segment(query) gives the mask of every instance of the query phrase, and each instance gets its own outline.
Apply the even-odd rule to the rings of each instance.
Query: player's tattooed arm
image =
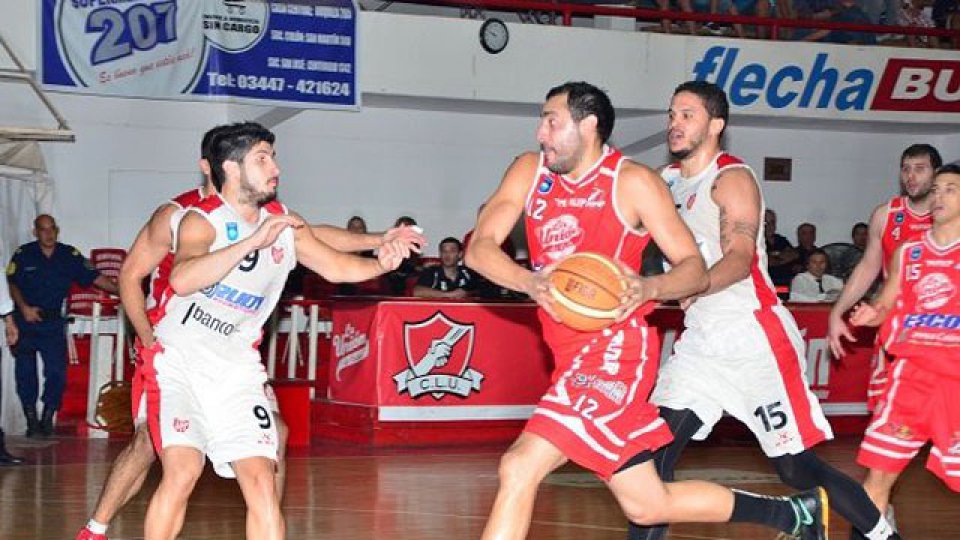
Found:
[[[756,182],[748,170],[743,168],[725,171],[715,181],[711,195],[719,210],[718,230],[722,256],[707,272],[710,284],[706,294],[711,294],[724,289],[749,276],[751,263],[755,254],[760,222],[761,196]]]

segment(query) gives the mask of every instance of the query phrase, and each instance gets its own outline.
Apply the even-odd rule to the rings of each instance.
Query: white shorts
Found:
[[[264,383],[264,391],[266,398],[268,402],[268,407],[270,411],[274,414],[278,416],[280,415],[280,409],[278,401],[275,392],[272,387],[269,383]]]
[[[173,446],[185,446],[197,449],[208,456],[218,475],[227,478],[235,477],[231,462],[252,457],[264,457],[276,461],[278,451],[276,427],[265,391],[266,375],[256,353],[252,351],[250,360],[242,359],[245,353],[226,355],[221,351],[217,354],[194,347],[187,353],[174,346],[157,343],[144,357],[143,370],[145,380],[149,426],[157,451]]]
[[[833,434],[816,397],[809,390],[805,375],[804,342],[793,318],[785,308],[777,307],[757,313],[753,318],[743,318],[698,325],[686,329],[676,344],[673,355],[663,364],[651,400],[655,404],[677,410],[690,409],[705,423],[694,437],[697,441],[705,439],[725,411],[750,427],[768,458],[799,453],[824,440],[832,439]]]

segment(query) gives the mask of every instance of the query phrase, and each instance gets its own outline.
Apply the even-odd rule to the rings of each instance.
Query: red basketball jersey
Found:
[[[617,150],[605,146],[602,156],[578,181],[550,171],[545,165],[541,153],[539,166],[525,205],[525,221],[530,259],[534,269],[539,269],[577,252],[596,252],[618,260],[639,273],[643,251],[649,239],[647,232],[640,232],[624,221],[616,206],[615,195],[620,169],[626,158]],[[541,314],[545,337],[549,343],[566,338],[576,339],[589,334],[575,331]],[[637,314],[642,316],[654,308],[652,301],[638,309]]]
[[[894,357],[914,359],[919,367],[960,379],[960,289],[960,239],[946,247],[936,246],[930,233],[925,233],[920,239],[905,243],[900,262],[900,294],[895,307],[888,321],[885,347]]]
[[[151,275],[149,291],[146,301],[147,312],[152,324],[156,323],[153,312],[160,302],[160,297],[167,286],[169,281],[169,277],[172,270],[174,258],[172,248]],[[204,199],[202,188],[196,188],[191,190],[184,192],[173,198],[167,203],[175,206],[181,210],[196,205]]]
[[[891,258],[898,247],[905,242],[915,239],[918,235],[930,229],[932,225],[932,219],[930,213],[918,214],[909,209],[906,196],[896,196],[889,201],[887,207],[887,215],[881,237],[881,241],[883,264],[883,274],[885,278],[889,273],[889,267]]]

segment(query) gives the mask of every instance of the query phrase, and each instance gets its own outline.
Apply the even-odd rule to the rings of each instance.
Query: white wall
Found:
[[[522,104],[539,102],[548,87],[569,78],[585,77],[611,89],[615,104],[626,104],[614,141],[628,146],[662,129],[669,91],[646,111],[637,110],[641,95],[664,84],[642,74],[652,58],[671,45],[683,46],[687,38],[658,36],[650,49],[641,48],[651,37],[632,33],[514,25],[511,46],[499,58],[482,54],[476,42],[477,21],[396,16],[364,13],[361,67],[368,106],[360,113],[306,110],[277,126],[279,159],[283,170],[281,197],[310,220],[341,224],[352,214],[363,215],[374,230],[386,227],[401,213],[415,216],[435,241],[447,235],[459,236],[471,226],[477,205],[494,189],[505,167],[518,152],[534,148],[535,110]],[[257,117],[271,111],[267,107],[107,98],[50,94],[77,134],[76,144],[45,144],[48,164],[58,186],[56,213],[63,229],[62,240],[84,248],[128,244],[153,206],[193,183],[201,132],[217,123]],[[793,240],[795,225],[807,219],[819,225],[821,242],[847,239],[852,223],[866,218],[871,207],[895,191],[898,153],[917,140],[941,144],[946,159],[957,159],[957,135],[919,135],[908,132],[846,132],[837,124],[824,124],[820,130],[738,126],[736,118],[729,132],[728,148],[761,170],[763,156],[794,158],[794,182],[764,185],[769,205],[779,211],[781,232]],[[0,31],[31,66],[35,63],[35,32],[31,2],[0,0]],[[0,124],[23,118],[45,118],[40,108],[14,96],[8,85],[0,85]],[[667,160],[663,144],[638,152],[637,158],[655,167]],[[590,55],[588,42],[607,50],[622,48],[616,55]],[[428,34],[431,40],[413,39]]]

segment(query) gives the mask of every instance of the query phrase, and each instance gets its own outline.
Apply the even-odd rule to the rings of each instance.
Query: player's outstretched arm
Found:
[[[422,247],[426,246],[426,239],[421,233],[419,227],[403,225],[393,228],[381,233],[355,233],[342,228],[324,224],[310,226],[314,236],[336,250],[343,252],[357,252],[378,249],[385,243],[397,240],[416,243]]]
[[[845,352],[842,342],[844,338],[852,342],[857,340],[843,320],[843,316],[847,311],[861,300],[881,271],[883,262],[882,257],[882,233],[886,216],[886,204],[881,204],[875,208],[871,216],[868,228],[868,242],[863,255],[846,282],[839,296],[831,309],[828,321],[828,341],[833,355],[838,358],[844,356]]]
[[[172,248],[171,218],[178,208],[171,204],[164,204],[156,209],[152,216],[140,231],[129,250],[121,268],[118,280],[120,299],[126,314],[143,346],[148,347],[153,344],[153,334],[152,327],[147,316],[145,298],[141,284],[143,279],[150,275]]]
[[[296,230],[294,234],[298,261],[331,283],[365,281],[397,268],[402,260],[414,253],[420,253],[421,247],[409,239],[403,240],[395,240],[382,244],[377,259],[366,258],[338,251],[315,236],[310,228],[305,227]]]
[[[188,211],[179,225],[174,263],[169,284],[176,294],[183,296],[191,294],[220,281],[246,256],[251,252],[272,245],[280,234],[288,227],[305,228],[302,220],[298,216],[286,215],[272,215],[265,220],[252,235],[227,247],[211,252],[209,251],[216,237],[215,232],[209,222],[196,212]]]
[[[854,307],[850,317],[850,324],[854,326],[879,326],[889,315],[896,304],[900,291],[900,274],[902,270],[902,255],[905,247],[901,245],[895,252],[890,263],[890,272],[884,283],[880,292],[872,303],[861,303]]]
[[[697,248],[693,235],[677,213],[671,194],[660,177],[648,167],[628,161],[622,168],[617,197],[617,203],[625,218],[645,228],[672,266],[670,272],[652,277],[631,279],[631,289],[642,288],[634,293],[634,297],[639,293],[640,297],[634,299],[638,305],[648,300],[672,300],[684,298],[700,293],[707,287],[705,263]]]

